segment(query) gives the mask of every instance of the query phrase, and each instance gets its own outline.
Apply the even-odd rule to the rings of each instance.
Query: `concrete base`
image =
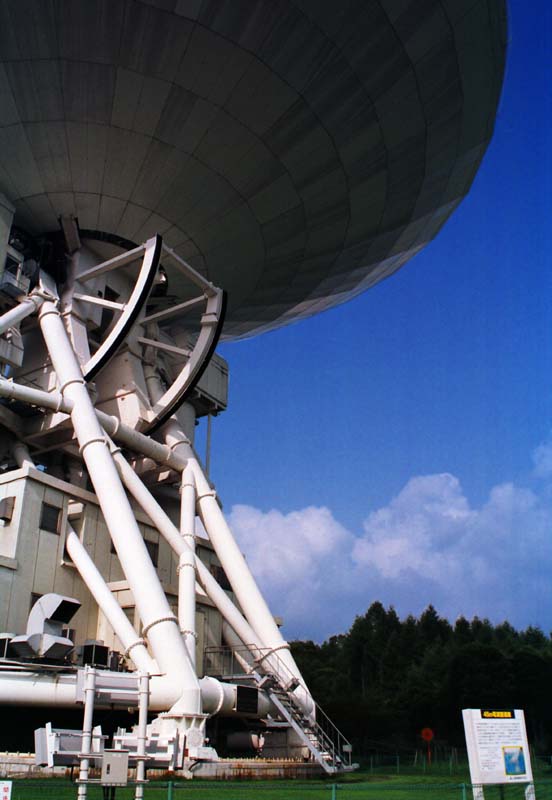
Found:
[[[318,764],[291,759],[282,759],[243,758],[239,759],[221,759],[215,762],[202,762],[193,767],[193,777],[230,780],[265,779],[285,778],[292,779],[302,779],[319,778],[325,773]]]
[[[32,777],[59,776],[65,775],[67,770],[66,767],[46,768],[40,767],[35,764],[35,753],[4,752],[0,752],[0,778]]]

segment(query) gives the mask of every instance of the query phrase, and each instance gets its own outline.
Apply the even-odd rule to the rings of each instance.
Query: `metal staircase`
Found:
[[[254,681],[255,685],[269,697],[280,718],[290,726],[308,749],[312,758],[329,774],[356,770],[357,765],[351,763],[352,746],[320,707],[312,701],[314,707],[312,713],[307,716],[295,691],[301,687],[310,696],[305,686],[293,675],[274,651],[255,648],[237,648],[223,647],[221,648],[206,648],[205,653],[207,662],[208,674],[217,676],[224,680],[237,682],[246,679]]]

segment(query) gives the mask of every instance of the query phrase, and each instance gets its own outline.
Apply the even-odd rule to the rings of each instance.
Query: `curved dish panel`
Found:
[[[142,0],[29,0],[25,2],[0,2],[0,189],[16,207],[16,222],[35,234],[56,230],[59,215],[77,215],[81,227],[141,243],[157,233],[199,272],[229,294],[224,339],[246,336],[304,317],[346,300],[394,272],[431,240],[468,191],[491,136],[503,78],[505,51],[505,9],[502,0],[367,0],[336,3],[323,0]]]

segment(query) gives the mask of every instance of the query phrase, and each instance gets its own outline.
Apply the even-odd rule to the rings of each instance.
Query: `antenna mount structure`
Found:
[[[35,715],[37,757],[43,764],[80,764],[80,797],[84,799],[91,768],[102,763],[106,735],[94,725],[107,708],[136,708],[138,724],[109,732],[115,749],[126,751],[138,774],[136,796],[141,798],[147,766],[223,773],[222,756],[250,754],[295,759],[297,770],[320,769],[332,774],[352,768],[350,744],[317,706],[224,517],[219,498],[193,446],[196,421],[223,413],[228,401],[228,364],[215,352],[218,342],[256,335],[343,303],[396,271],[431,241],[468,192],[492,135],[505,65],[506,13],[503,1],[407,3],[388,0],[338,5],[324,0],[187,3],[140,0],[30,0],[22,14],[15,3],[6,10],[0,68],[0,464],[0,705],[27,706]],[[80,711],[82,731],[57,730],[51,720],[60,708]]]

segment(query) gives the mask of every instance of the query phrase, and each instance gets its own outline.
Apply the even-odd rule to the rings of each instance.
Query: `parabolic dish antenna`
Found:
[[[16,208],[15,223],[33,234],[57,231],[59,217],[77,217],[82,236],[141,244],[155,234],[229,296],[223,337],[230,340],[274,328],[341,303],[393,273],[431,240],[468,191],[491,136],[501,87],[505,54],[505,7],[502,0],[372,0],[333,2],[310,0],[34,0],[0,4],[0,189]],[[175,276],[168,291],[178,300],[186,299],[186,290]]]
[[[91,763],[108,767],[109,751],[96,752],[95,710],[137,707],[138,726],[114,732],[113,748],[127,753],[137,774],[136,798],[142,798],[146,767],[188,771],[244,749],[265,754],[334,775],[354,769],[351,744],[317,705],[223,514],[217,493],[193,446],[196,419],[216,415],[227,406],[228,368],[214,351],[221,332],[230,340],[267,330],[341,303],[392,273],[432,239],[469,189],[493,130],[504,67],[505,11],[502,0],[263,0],[0,0],[0,525],[0,704],[31,708],[38,764],[79,766],[79,798],[85,800]],[[82,730],[57,729],[41,714],[83,708]],[[197,516],[207,537],[196,537]]]

